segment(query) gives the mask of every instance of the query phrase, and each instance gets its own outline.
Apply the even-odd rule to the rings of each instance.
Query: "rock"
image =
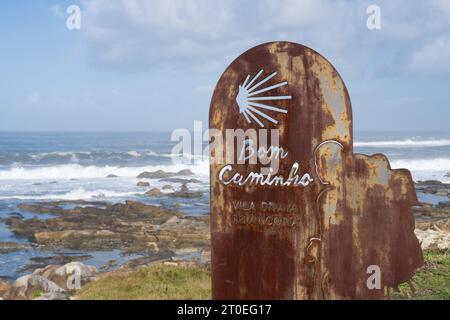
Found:
[[[110,260],[105,264],[100,267],[100,269],[104,271],[105,270],[109,270],[109,269],[118,265],[117,261],[113,259],[114,260]]]
[[[440,196],[447,197],[448,195],[448,190],[446,189],[439,189],[438,191],[437,189],[436,196]]]
[[[176,198],[200,198],[204,195],[203,194],[202,192],[191,192],[179,191],[175,191],[177,192],[169,193],[168,196]]]
[[[27,300],[37,298],[43,294],[48,293],[66,293],[66,290],[65,290],[52,281],[42,276],[38,275],[26,275],[16,280],[9,290],[4,294],[4,298],[8,300]]]
[[[40,269],[36,269],[33,273],[33,275],[41,276],[50,280],[65,290],[72,291],[76,289],[80,289],[81,286],[93,280],[97,276],[98,272],[97,268],[93,266],[89,266],[84,264],[80,262],[70,262],[63,266],[55,265],[50,265]],[[77,288],[78,284],[80,287]]]
[[[162,182],[179,183],[183,184],[192,183],[201,183],[201,181],[197,179],[193,178],[192,179],[176,178],[165,178],[158,180]]]
[[[68,241],[83,238],[99,238],[97,239],[104,238],[109,238],[114,235],[114,232],[107,230],[67,230],[65,231],[49,231],[37,232],[33,235],[37,242],[43,242],[41,243],[49,242]]]
[[[86,265],[80,262],[71,262],[54,270],[49,276],[49,280],[50,279],[65,289],[68,290],[80,289],[79,285],[81,286],[93,280],[97,276],[98,272],[97,268],[93,266]]]
[[[38,275],[43,277],[49,279],[52,274],[61,266],[58,265],[49,265],[42,268],[39,268],[33,271],[32,275]]]
[[[210,262],[211,260],[211,251],[209,250],[203,250],[201,254],[201,258],[202,262]]]
[[[97,194],[93,196],[93,198],[100,199],[107,197],[105,195],[105,194],[100,192],[100,193]]]
[[[150,190],[145,193],[146,196],[155,197],[160,196],[161,194],[161,190],[158,188],[154,188]]]
[[[149,187],[150,185],[150,183],[141,181],[139,181],[136,186],[141,187]]]
[[[417,185],[422,186],[430,186],[443,185],[443,183],[441,181],[437,180],[427,180],[423,181],[419,181],[418,180]]]
[[[35,213],[52,214],[58,215],[65,212],[64,206],[69,205],[78,205],[84,207],[106,207],[109,203],[105,201],[95,201],[75,200],[72,201],[51,201],[43,203],[22,203],[17,205],[18,208],[31,212]],[[80,213],[80,208],[76,207],[72,209],[74,213]]]
[[[170,185],[164,185],[162,188],[162,190],[174,190],[174,188]]]
[[[437,206],[439,208],[450,208],[450,201],[442,201],[444,202],[439,202]]]
[[[67,294],[54,292],[50,292],[52,293],[45,293],[38,297],[32,300],[56,300],[54,301],[61,300],[70,300]]]
[[[31,249],[31,246],[29,245],[19,243],[11,242],[0,242],[0,254],[4,254],[27,249]]]
[[[420,207],[427,208],[431,208],[434,206],[430,203],[420,202],[419,205]]]
[[[415,229],[415,233],[420,243],[423,250],[430,249],[448,250],[450,247],[450,233],[434,230],[430,229],[426,230]]]
[[[167,173],[162,170],[156,170],[158,171],[150,172],[144,172],[138,175],[137,178],[141,179],[145,178],[146,179],[157,179],[166,177]]]
[[[185,170],[181,170],[176,174],[179,175],[184,175],[182,176],[190,175],[194,175],[194,173],[189,169],[183,169]]]
[[[176,211],[153,205],[148,205],[134,201],[127,201],[123,203],[111,204],[107,202],[103,208],[89,206],[77,207],[70,205],[56,208],[54,202],[43,202],[26,205],[37,212],[47,212],[51,210],[57,212],[56,216],[44,219],[20,219],[12,217],[5,218],[4,222],[17,237],[25,238],[39,246],[43,250],[53,251],[58,250],[80,250],[84,252],[119,249],[126,252],[148,252],[147,242],[156,240],[153,234],[158,230],[157,226],[161,226],[172,217],[179,217],[183,223],[175,224],[169,224],[162,228],[157,235],[157,241],[159,252],[169,251],[175,248],[190,247],[194,246],[204,248],[209,246],[209,216],[192,217]],[[42,259],[36,268],[51,264],[60,265],[68,263]],[[74,257],[70,257],[72,262]]]
[[[155,242],[148,242],[147,244],[147,248],[151,251],[158,252],[159,250],[158,244]]]
[[[118,178],[118,176],[113,174],[110,174],[105,177],[107,178]]]
[[[162,170],[158,170],[153,172],[143,172],[137,176],[137,178],[142,179],[144,178],[149,179],[157,179],[170,178],[176,176],[181,176],[194,175],[194,174],[191,170],[187,169],[183,170],[180,170],[180,171],[176,173],[172,172],[166,172]]]
[[[58,266],[66,264],[72,262],[85,260],[93,258],[93,255],[83,254],[66,254],[64,255],[47,256],[41,257],[34,257],[30,258],[30,263],[25,266],[18,271],[23,272],[27,272],[35,270],[41,270],[46,268],[49,266]],[[46,277],[48,275],[43,275]]]
[[[418,191],[422,191],[423,193],[434,194],[440,193],[439,195],[443,196],[447,196],[448,194],[448,190],[446,189],[450,188],[450,184],[444,183],[440,181],[436,180],[427,180],[425,181],[418,181],[415,186]]]
[[[165,261],[170,259],[173,255],[174,254],[170,251],[160,251],[153,253],[149,256],[141,257],[133,259],[127,262],[123,267],[126,268],[137,268],[143,266],[147,266],[150,264],[157,262]]]
[[[0,296],[3,296],[5,292],[7,292],[11,287],[11,283],[10,283],[6,281],[0,280]]]
[[[186,184],[183,184],[180,188],[180,192],[189,192],[189,189]]]
[[[22,214],[15,212],[8,215],[11,217],[16,217],[20,219],[24,219],[24,216]]]
[[[176,216],[174,216],[170,218],[162,225],[166,226],[172,224],[176,224],[181,222],[181,219]]]

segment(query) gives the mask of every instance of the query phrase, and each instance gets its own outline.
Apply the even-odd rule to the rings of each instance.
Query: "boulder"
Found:
[[[29,263],[19,270],[22,272],[31,272],[35,271],[37,272],[53,266],[57,267],[74,261],[81,261],[93,258],[93,256],[88,254],[74,254],[74,255],[66,253],[67,254],[60,254],[49,256],[41,256],[31,257]],[[38,274],[43,276],[48,277],[47,275],[38,273]]]
[[[432,186],[443,185],[443,183],[441,181],[437,180],[427,180],[423,181],[419,181],[418,180],[417,185],[422,186]]]
[[[32,299],[37,298],[43,294],[50,293],[59,293],[63,294],[67,292],[65,290],[52,281],[42,276],[33,274],[24,276],[16,280],[9,290],[4,294],[4,298],[8,300],[28,300]]]
[[[174,188],[170,185],[164,185],[162,188],[162,190],[174,190]]]
[[[203,193],[201,192],[194,192],[190,191],[186,184],[183,184],[180,188],[180,190],[172,193],[168,194],[168,196],[178,198],[199,198],[203,196]]]
[[[0,280],[0,297],[11,288],[11,283],[10,283],[6,281]]]
[[[118,176],[113,174],[110,174],[105,177],[107,178],[118,178]]]
[[[4,254],[13,252],[21,250],[29,249],[32,247],[29,245],[13,242],[0,242],[0,254]]]
[[[136,186],[141,187],[148,187],[151,185],[147,182],[139,181]]]
[[[89,266],[84,264],[80,262],[71,262],[62,266],[58,265],[50,265],[40,269],[35,270],[32,275],[40,276],[48,279],[55,283],[59,286],[65,290],[70,291],[77,289],[80,289],[75,287],[79,284],[81,286],[91,281],[97,276],[98,272],[97,268],[93,266]]]
[[[50,292],[52,293],[45,293],[34,299],[32,300],[70,300],[67,294],[60,293],[54,292]]]
[[[155,242],[148,242],[147,245],[148,250],[155,252],[158,252],[159,250],[158,244]]]
[[[420,243],[423,250],[430,249],[446,250],[450,249],[450,233],[445,232],[437,230],[427,229],[429,230],[425,230],[415,229],[415,233]]]
[[[162,225],[164,226],[176,224],[180,223],[183,220],[177,217],[178,216],[174,216],[170,218]]]
[[[137,178],[142,179],[144,178],[149,179],[157,179],[170,178],[176,176],[180,176],[195,175],[192,171],[188,169],[184,169],[176,173],[172,172],[166,172],[162,170],[158,170],[153,172],[143,172],[137,176]]]
[[[184,170],[180,170],[178,173],[177,171],[177,175],[184,175],[182,176],[190,175],[194,175],[194,173],[189,169],[185,169]]]
[[[161,194],[161,190],[158,188],[154,188],[150,190],[145,193],[146,196],[154,197],[162,195]]]
[[[183,184],[192,183],[200,183],[201,181],[197,179],[193,178],[189,179],[181,178],[165,178],[158,180],[162,182],[179,183]]]
[[[80,262],[71,262],[54,270],[54,272],[49,275],[49,279],[50,279],[59,285],[67,290],[80,289],[76,287],[78,284],[82,286],[83,285],[93,280],[99,273],[96,267],[92,266],[86,265]],[[79,283],[76,282],[79,280]],[[75,278],[80,277],[77,279]]]
[[[39,268],[33,271],[32,275],[38,275],[43,277],[49,279],[50,277],[55,271],[57,269],[61,266],[58,265],[49,265],[43,268]]]
[[[163,178],[167,176],[167,174],[165,171],[161,170],[156,170],[158,171],[150,172],[143,172],[136,177],[139,179],[158,179]]]

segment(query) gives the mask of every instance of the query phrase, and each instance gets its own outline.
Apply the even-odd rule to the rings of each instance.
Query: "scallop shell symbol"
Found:
[[[277,75],[277,72],[274,72],[265,78],[255,84],[256,80],[260,77],[264,70],[260,70],[250,81],[251,76],[248,74],[243,84],[239,86],[239,90],[236,99],[241,114],[243,114],[248,123],[255,122],[261,127],[265,127],[260,118],[263,118],[277,125],[277,120],[264,113],[264,110],[267,110],[286,114],[287,110],[274,106],[261,103],[261,101],[266,101],[289,100],[293,98],[290,96],[257,96],[260,94],[287,85],[287,82],[283,82],[262,88],[259,87]]]

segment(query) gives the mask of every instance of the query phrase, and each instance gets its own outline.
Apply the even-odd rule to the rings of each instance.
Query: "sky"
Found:
[[[254,46],[268,41],[285,40],[301,43],[314,49],[331,61],[345,81],[351,97],[355,130],[398,131],[449,131],[450,107],[450,0],[413,1],[409,0],[372,1],[336,0],[261,0],[257,1],[229,0],[216,1],[208,0],[52,0],[6,0],[1,2],[0,19],[0,131],[146,131],[182,128],[193,129],[194,120],[201,120],[207,125],[209,105],[214,86],[227,66],[240,54]],[[69,30],[65,23],[70,15],[66,11],[71,4],[81,8],[80,29]],[[369,30],[366,22],[370,15],[366,11],[371,4],[380,7],[381,29]]]

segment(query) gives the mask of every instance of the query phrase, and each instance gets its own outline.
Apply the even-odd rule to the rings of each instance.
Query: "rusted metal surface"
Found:
[[[255,121],[248,122],[240,112],[236,100],[240,84],[244,83],[247,75],[256,75],[262,68],[264,77],[274,71],[278,74],[267,85],[285,81],[289,84],[275,88],[270,94],[293,97],[276,103],[278,107],[288,110],[287,115],[269,111],[267,115],[278,120],[277,124],[265,120],[265,129],[280,129],[280,145],[288,151],[287,157],[279,162],[279,173],[288,176],[294,162],[299,162],[302,172],[310,172],[313,182],[306,187],[258,185],[254,186],[224,185],[219,179],[219,174],[226,163],[210,163],[213,299],[383,299],[385,287],[394,287],[411,279],[415,270],[423,264],[422,253],[414,232],[414,219],[410,209],[417,201],[410,173],[406,170],[392,170],[387,159],[382,155],[367,156],[353,153],[352,119],[350,98],[341,77],[330,63],[315,51],[298,44],[286,42],[275,42],[258,46],[244,53],[228,67],[218,82],[212,99],[210,111],[210,128],[220,129],[225,134],[225,129],[238,129],[261,128]],[[366,284],[368,275],[366,271],[369,265],[378,265],[381,270],[382,289],[369,289]],[[262,164],[234,164],[231,171],[244,175],[261,170]]]

